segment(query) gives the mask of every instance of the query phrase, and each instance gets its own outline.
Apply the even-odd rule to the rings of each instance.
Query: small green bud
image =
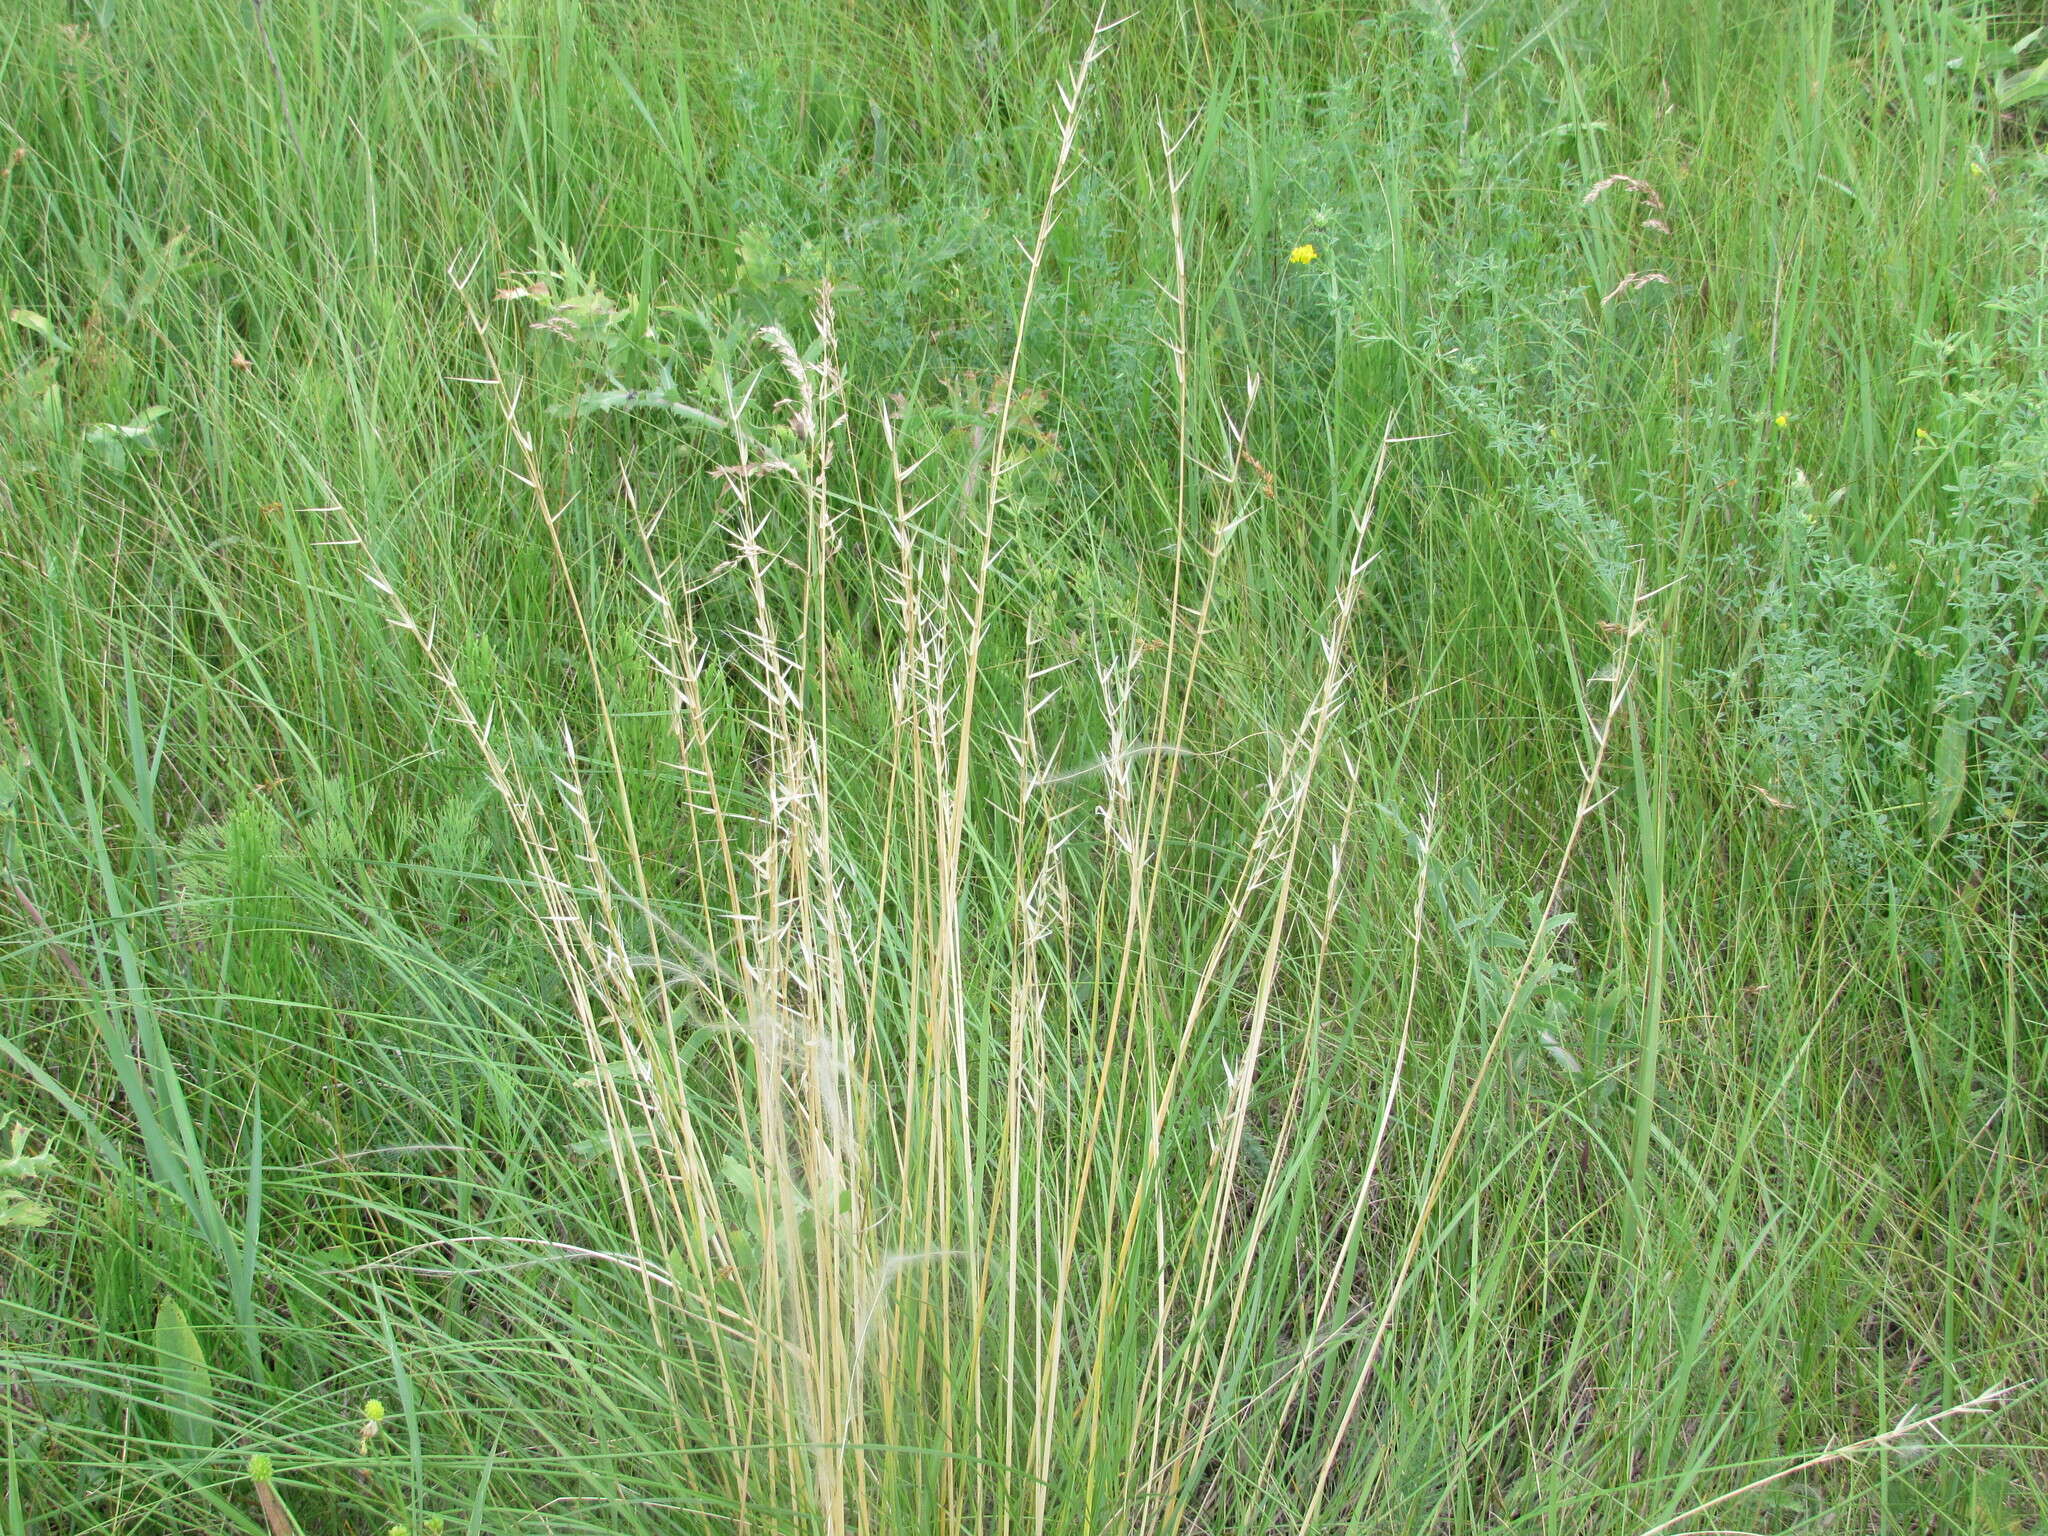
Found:
[[[248,1475],[252,1482],[265,1485],[272,1480],[273,1472],[272,1460],[267,1454],[257,1453],[249,1457],[247,1467]]]
[[[405,1524],[394,1524],[389,1529],[388,1536],[411,1536],[409,1529]]]
[[[444,1518],[437,1515],[428,1517],[423,1524],[423,1536],[444,1536],[446,1529],[446,1522]]]

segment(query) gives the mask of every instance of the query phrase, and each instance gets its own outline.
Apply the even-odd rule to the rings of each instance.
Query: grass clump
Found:
[[[0,210],[1,617],[0,1113],[1,1362],[8,1532],[1263,1531],[2032,1530],[2043,1510],[2043,668],[2047,189],[2028,29],[1985,8],[1887,4],[1161,8],[1122,19],[985,7],[379,5],[269,4],[3,18]]]

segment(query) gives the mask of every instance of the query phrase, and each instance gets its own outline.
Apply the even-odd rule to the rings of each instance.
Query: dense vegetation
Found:
[[[1921,0],[1159,1],[1126,18],[1014,1],[17,0],[0,14],[0,1133],[0,1531],[116,1533],[1110,1533],[1915,1531],[2017,1536],[2043,1521],[2048,1350],[2048,656],[2048,79],[2032,19]]]

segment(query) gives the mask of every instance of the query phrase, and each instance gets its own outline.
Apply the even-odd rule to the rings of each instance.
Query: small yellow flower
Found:
[[[362,1406],[363,1417],[370,1422],[374,1423],[381,1422],[385,1416],[386,1410],[381,1401],[376,1399],[368,1399]]]
[[[1288,259],[1291,264],[1306,265],[1318,259],[1319,253],[1313,244],[1305,243],[1292,248]]]
[[[1922,440],[1929,440],[1931,435],[1926,428],[1916,428],[1915,431],[1916,438]]]
[[[1776,427],[1783,429],[1789,426],[1790,419],[1788,414],[1781,412],[1774,417],[1774,423]]]
[[[1987,174],[1984,166],[1980,163],[1973,161],[1970,165],[1970,170],[1971,174],[1981,177]]]

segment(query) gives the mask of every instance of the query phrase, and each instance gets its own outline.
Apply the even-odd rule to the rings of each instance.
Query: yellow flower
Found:
[[[379,1422],[385,1417],[386,1411],[384,1406],[377,1398],[365,1401],[362,1407],[363,1416],[368,1422],[375,1423]]]
[[[1314,244],[1304,243],[1293,248],[1288,259],[1290,263],[1300,265],[1308,265],[1318,259],[1319,254]]]
[[[1781,412],[1775,416],[1774,421],[1775,426],[1781,429],[1788,427],[1790,419],[1788,414]]]
[[[1981,177],[1987,174],[1985,168],[1982,164],[1973,161],[1970,166],[1970,170],[1971,174]]]
[[[1928,440],[1931,435],[1926,428],[1916,428],[1915,431],[1916,438],[1923,440]]]

